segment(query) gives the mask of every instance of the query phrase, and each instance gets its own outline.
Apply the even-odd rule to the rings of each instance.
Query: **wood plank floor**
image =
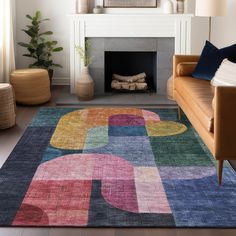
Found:
[[[0,236],[96,236],[128,236],[132,235],[137,236],[183,236],[187,235],[196,236],[202,235],[200,236],[236,236],[236,229],[81,229],[59,228],[0,228]],[[40,107],[31,107],[17,106],[17,125],[13,128],[4,131],[0,131],[0,166],[4,163],[22,135],[29,123]],[[51,107],[56,106],[55,101],[59,94],[62,89],[61,85],[60,86],[53,87],[52,100],[48,103],[42,106]],[[236,167],[236,163],[233,163],[235,167]]]

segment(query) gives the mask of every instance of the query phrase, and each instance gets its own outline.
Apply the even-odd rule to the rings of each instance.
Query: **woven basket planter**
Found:
[[[10,81],[14,89],[16,98],[16,102],[21,104],[28,105],[39,105],[45,103],[49,101],[51,97],[50,86],[50,82],[48,74],[48,71],[43,69],[22,69],[20,70],[16,70],[11,73],[11,77]]]
[[[11,85],[7,84],[0,84],[0,129],[6,129],[11,127],[15,125],[16,121],[15,105],[15,101],[13,89]]]

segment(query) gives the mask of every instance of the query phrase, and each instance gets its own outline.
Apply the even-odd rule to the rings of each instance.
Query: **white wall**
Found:
[[[212,26],[212,42],[216,44],[218,47],[222,47],[227,46],[231,44],[235,44],[236,42],[236,0],[228,0],[228,9],[227,16],[225,17],[218,17],[213,19]]]
[[[30,15],[34,14],[36,10],[40,10],[45,18],[50,18],[51,20],[42,25],[43,30],[52,30],[55,34],[51,37],[58,41],[60,46],[64,46],[64,51],[55,54],[54,59],[55,62],[63,65],[63,69],[57,68],[55,72],[56,77],[69,77],[69,57],[69,46],[70,31],[69,20],[67,15],[73,12],[74,8],[74,0],[16,0],[16,38],[17,42],[24,41],[22,42],[27,42],[28,38],[25,33],[20,30],[26,26],[30,21],[26,19],[25,15],[30,13]],[[16,62],[17,68],[21,68],[26,67],[30,64],[30,59],[22,56],[23,53],[26,52],[24,48],[17,46],[16,56],[17,54]]]
[[[219,48],[231,45],[236,43],[236,29],[235,25],[236,21],[236,0],[227,0],[227,16],[221,17],[216,17],[212,18],[212,30],[211,39],[212,43],[219,47]],[[196,18],[198,22],[193,33],[196,38],[199,34],[205,33],[203,34],[205,34],[208,29],[208,19],[204,17],[200,17]],[[200,51],[196,47],[196,51]]]

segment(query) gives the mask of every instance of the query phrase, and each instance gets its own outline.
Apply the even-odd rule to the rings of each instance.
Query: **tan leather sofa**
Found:
[[[218,182],[221,186],[224,160],[236,160],[236,88],[232,87],[221,87],[213,88],[209,81],[202,80],[193,78],[191,75],[195,68],[199,59],[199,56],[191,56],[175,55],[173,61],[174,97],[179,107],[179,115],[183,111],[190,121],[217,161],[218,165]]]

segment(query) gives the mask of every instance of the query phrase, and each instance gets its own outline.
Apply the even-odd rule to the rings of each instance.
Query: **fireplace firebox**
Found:
[[[105,92],[156,92],[157,88],[157,52],[141,51],[143,52],[119,51],[105,51]],[[119,82],[116,83],[124,84],[123,88],[115,89],[116,86],[112,86],[112,83],[114,83],[114,77],[117,79],[121,78]],[[128,79],[126,80],[130,82],[127,86],[124,79]]]

